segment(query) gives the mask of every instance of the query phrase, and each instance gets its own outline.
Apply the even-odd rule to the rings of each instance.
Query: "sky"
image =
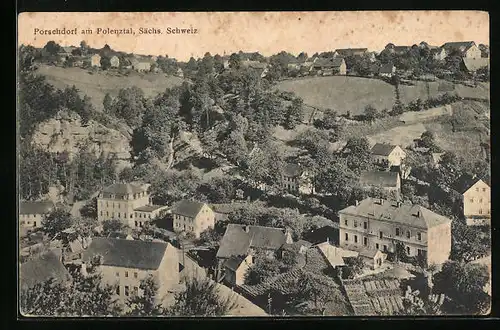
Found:
[[[100,12],[86,13],[21,13],[18,17],[18,43],[40,47],[52,40],[64,46],[78,46],[83,39],[93,48],[100,48],[107,44],[114,50],[147,55],[166,55],[184,61],[192,57],[201,57],[207,52],[222,55],[240,51],[249,52],[259,51],[262,55],[268,56],[284,50],[296,55],[303,51],[311,55],[317,52],[328,51],[340,48],[367,48],[372,51],[381,51],[388,42],[398,45],[411,45],[425,41],[432,45],[439,46],[448,41],[474,41],[478,44],[489,44],[489,16],[487,12],[472,11],[359,11],[337,12],[182,12],[160,13],[104,13]],[[48,30],[57,28],[76,29],[77,34],[67,35],[42,35],[34,33],[35,29]],[[107,29],[133,29],[137,34],[110,35],[96,34],[96,28]],[[173,28],[190,28],[198,30],[196,34],[166,34],[168,27]],[[139,34],[140,27],[161,30],[164,34]],[[81,34],[87,28],[92,30],[94,34]]]

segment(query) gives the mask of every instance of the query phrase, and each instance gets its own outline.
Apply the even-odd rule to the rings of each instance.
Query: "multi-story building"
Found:
[[[166,206],[153,205],[149,194],[147,190],[148,185],[142,185],[127,183],[116,183],[107,187],[100,192],[97,201],[98,221],[116,219],[120,220],[125,224],[132,228],[138,227],[142,227],[144,223],[163,215],[168,211]]]
[[[453,188],[461,195],[462,201],[464,218],[465,218],[468,225],[491,225],[491,199],[490,178],[485,178],[481,179],[468,177],[463,176],[456,181]]]
[[[116,68],[118,68],[120,65],[120,61],[119,59],[116,55],[111,57],[110,62],[111,67]]]
[[[93,239],[87,249],[83,253],[82,264],[90,264],[96,256],[101,256],[101,260],[97,270],[101,273],[103,282],[115,287],[115,296],[120,302],[124,302],[133,295],[139,295],[143,294],[140,288],[141,280],[149,276],[153,276],[159,287],[159,291],[163,295],[169,291],[174,290],[179,283],[179,258],[177,250],[169,243],[107,238],[98,237]]]
[[[362,201],[339,211],[339,246],[349,249],[351,246],[355,250],[360,247],[396,253],[396,244],[403,243],[407,256],[412,257],[420,256],[426,260],[427,265],[434,264],[439,265],[448,260],[451,249],[451,220],[441,215],[435,213],[419,205],[412,205],[380,199],[367,198]]]
[[[42,222],[46,215],[52,212],[55,207],[54,203],[50,201],[21,201],[19,208],[19,220],[20,228],[29,229],[38,228],[42,226]]]
[[[376,164],[386,166],[389,168],[395,166],[401,166],[403,161],[406,157],[406,153],[400,146],[383,143],[377,143],[372,147],[371,151],[373,162]]]
[[[291,193],[314,194],[315,192],[314,185],[310,176],[299,164],[289,163],[283,168],[282,179],[282,188],[288,192]]]
[[[95,54],[90,57],[90,63],[92,67],[101,67],[101,56],[99,54]]]
[[[194,201],[182,200],[172,207],[171,213],[173,220],[173,228],[175,232],[180,232],[193,233],[196,238],[198,238],[202,232],[209,228],[214,228],[215,224],[215,215],[212,209],[207,204]]]

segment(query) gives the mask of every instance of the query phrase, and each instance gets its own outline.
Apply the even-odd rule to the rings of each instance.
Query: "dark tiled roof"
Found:
[[[146,205],[144,206],[139,207],[135,209],[134,210],[134,211],[147,212],[152,212],[165,206],[157,205]]]
[[[217,253],[217,258],[228,258],[232,256],[237,256],[246,255],[250,247],[274,250],[279,249],[286,241],[286,237],[283,229],[270,227],[258,226],[248,226],[248,234],[245,230],[246,225],[228,224],[226,231],[220,243],[219,249]]]
[[[361,183],[365,185],[369,185],[385,187],[397,187],[398,178],[399,174],[397,172],[377,171],[367,171],[361,173],[360,178]]]
[[[465,174],[461,176],[452,184],[452,189],[462,194],[464,193],[480,180],[481,178],[476,177],[476,178],[466,174]],[[487,176],[483,178],[482,177],[482,181],[491,186],[490,183],[490,178],[491,177]]]
[[[380,203],[381,199],[370,198],[366,198],[357,205],[359,206],[350,206],[340,211],[339,214],[346,214],[356,216],[367,217],[373,219],[395,223],[399,223],[419,228],[425,229],[446,223],[449,223],[451,220],[441,215],[435,213],[430,210],[418,205],[403,204],[390,201],[382,199],[382,203]]]
[[[369,50],[366,48],[350,48],[346,49],[336,49],[336,51],[339,55],[346,56],[351,56],[358,53],[365,53]]]
[[[336,68],[340,67],[344,60],[343,58],[337,58],[329,59],[319,58],[313,65],[314,67],[329,68]]]
[[[88,261],[95,255],[103,255],[103,265],[131,268],[157,270],[167,249],[168,243],[156,242],[151,242],[136,240],[132,240],[109,238],[94,238],[88,248],[83,255],[83,259]]]
[[[65,282],[71,279],[70,274],[59,259],[60,253],[55,251],[51,251],[20,265],[19,274],[20,272],[20,285],[22,289],[25,289],[33,286],[36,284],[44,282],[52,277],[56,280]]]
[[[283,170],[283,174],[287,177],[296,177],[301,175],[303,171],[300,165],[292,163],[287,163],[284,168]]]
[[[197,201],[182,200],[175,205],[174,206],[171,211],[172,214],[176,214],[193,218],[197,216],[200,211],[205,204]]]
[[[145,190],[144,188],[137,185],[132,184],[128,183],[115,183],[103,189],[103,192],[106,193],[121,195],[134,194],[144,192]]]
[[[377,143],[372,147],[371,152],[372,154],[377,155],[385,156],[389,156],[396,146],[397,145],[393,145],[384,143]]]
[[[49,201],[40,201],[36,202],[28,201],[21,201],[20,203],[19,210],[20,214],[47,214],[51,212],[54,208],[55,207],[54,203],[53,203]]]
[[[446,49],[448,51],[457,50],[461,52],[465,52],[466,51],[475,44],[473,41],[468,41],[464,42],[449,42],[442,45],[442,48]]]
[[[232,256],[224,262],[223,266],[231,270],[236,271],[241,264],[245,259],[245,256]]]

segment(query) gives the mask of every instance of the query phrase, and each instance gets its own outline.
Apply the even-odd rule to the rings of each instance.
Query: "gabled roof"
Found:
[[[183,200],[175,204],[171,210],[172,215],[173,214],[180,215],[192,218],[196,217],[198,215],[202,208],[205,204],[200,202],[187,200]]]
[[[264,249],[277,250],[286,243],[286,236],[284,230],[281,228],[258,226],[249,226],[234,224],[228,224],[225,234],[220,242],[220,246],[216,256],[219,258],[228,258],[232,256],[238,256],[247,255],[250,248],[259,248]],[[246,227],[249,232],[245,231]]]
[[[360,178],[360,182],[365,185],[370,186],[393,187],[397,187],[399,173],[395,172],[381,171],[366,171],[361,173]]]
[[[348,48],[346,49],[336,49],[335,52],[336,52],[340,55],[345,56],[350,56],[354,55],[358,53],[364,53],[368,52],[368,49],[366,48]]]
[[[341,64],[345,62],[343,58],[334,58],[330,59],[320,58],[313,64],[314,67],[333,68],[337,68],[341,66]]]
[[[449,218],[445,217],[419,205],[414,205],[399,203],[392,201],[380,199],[377,199],[369,197],[360,202],[357,206],[351,206],[339,211],[339,214],[346,214],[354,216],[366,217],[377,220],[402,224],[418,228],[425,229],[451,222]]]
[[[316,247],[322,254],[332,267],[343,266],[345,265],[344,258],[353,257],[357,257],[359,252],[347,250],[334,246],[329,243],[325,242],[317,245]]]
[[[397,146],[395,145],[383,143],[377,143],[372,147],[371,152],[374,155],[387,156],[391,155],[390,154]]]
[[[21,289],[27,289],[39,283],[42,283],[51,278],[55,279],[55,280],[64,282],[69,281],[71,277],[68,271],[59,259],[60,255],[57,251],[52,250],[34,259],[28,261],[20,265],[19,272]]]
[[[283,171],[283,175],[287,177],[295,177],[300,176],[303,172],[303,171],[300,165],[292,163],[287,163],[284,168]]]
[[[119,195],[123,195],[141,193],[147,190],[138,185],[133,184],[129,183],[115,183],[103,189],[103,193],[107,193]]]
[[[473,177],[467,174],[463,174],[465,175],[460,176],[456,181],[452,183],[452,189],[462,194],[466,192],[474,185],[479,181],[481,180],[491,187],[490,177],[488,176],[487,176],[483,178]]]
[[[242,263],[246,258],[246,256],[232,256],[224,262],[223,266],[233,271],[237,271],[237,270]]]
[[[103,256],[103,265],[130,268],[145,269],[154,270],[158,269],[163,258],[169,243],[155,242],[149,242],[145,241],[98,237],[93,239],[87,250],[83,254],[83,260],[88,261],[95,255],[99,255]]]
[[[51,212],[54,208],[55,206],[53,202],[49,201],[21,201],[20,204],[19,209],[19,213],[23,215],[26,214],[47,214]]]
[[[379,73],[393,73],[393,71],[394,65],[392,64],[385,64],[381,66],[379,70]]]
[[[473,41],[467,41],[463,42],[449,42],[442,45],[441,47],[448,51],[456,50],[462,53],[466,51],[471,47],[475,45],[475,42]]]
[[[166,206],[156,205],[145,205],[134,209],[134,211],[145,212],[152,212],[161,208],[165,207]]]

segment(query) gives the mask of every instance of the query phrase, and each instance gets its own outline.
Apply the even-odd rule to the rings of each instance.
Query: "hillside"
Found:
[[[327,77],[313,77],[282,81],[277,86],[278,90],[294,92],[303,99],[305,104],[320,109],[333,109],[340,114],[344,114],[350,111],[351,115],[362,114],[366,105],[371,104],[380,110],[385,109],[392,109],[395,99],[395,90],[393,86],[383,81],[376,79],[342,76],[331,76]],[[416,81],[414,86],[400,85],[401,101],[406,104],[418,98],[425,99],[449,92],[456,92],[460,97],[489,99],[489,83],[481,83],[475,88],[443,81],[429,82]]]
[[[40,65],[37,71],[46,77],[47,82],[60,89],[73,85],[85,95],[91,97],[92,102],[97,111],[101,111],[103,107],[102,102],[107,92],[112,96],[117,96],[120,89],[136,86],[142,89],[146,96],[154,96],[168,88],[174,87],[182,84],[183,80],[182,78],[160,74],[147,73],[147,74],[132,72],[128,75],[121,75],[116,72],[100,72],[92,73],[87,70],[75,67],[67,68],[58,67],[54,66]]]
[[[336,76],[330,76],[326,77],[315,77],[292,80],[286,80],[279,83],[277,87],[280,90],[293,92],[303,99],[305,104],[322,109],[330,108],[336,111],[340,114],[344,114],[349,110],[352,115],[361,114],[366,105],[371,104],[377,108],[382,109],[386,108],[391,109],[394,103],[395,94],[393,86],[380,80],[356,77]]]

